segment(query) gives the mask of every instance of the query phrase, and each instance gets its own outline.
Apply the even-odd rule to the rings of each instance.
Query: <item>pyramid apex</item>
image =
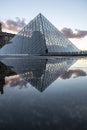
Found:
[[[39,15],[42,15],[42,13],[39,13]]]
[[[41,13],[37,14],[41,16],[43,14]]]
[[[32,20],[11,40],[12,44],[8,45],[10,44],[4,46],[0,51],[1,54],[38,54],[43,55],[48,53],[51,54],[56,54],[64,52],[64,53],[67,52],[79,52],[79,50],[75,45],[74,47],[73,43],[63,36],[63,34],[58,30],[56,28],[46,17],[45,19],[45,16],[40,13]]]

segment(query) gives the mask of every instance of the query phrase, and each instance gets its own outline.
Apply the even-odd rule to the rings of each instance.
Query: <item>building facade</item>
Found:
[[[2,32],[2,24],[0,22],[0,48],[1,48],[11,40],[15,35],[15,34],[8,33],[6,32]]]
[[[79,52],[79,49],[72,43],[66,38],[63,35],[57,28],[53,25],[41,14],[40,14],[37,16],[18,33],[12,40],[10,40],[9,44],[7,44],[0,50],[0,54],[37,54],[41,55],[50,54],[60,53],[69,52]]]

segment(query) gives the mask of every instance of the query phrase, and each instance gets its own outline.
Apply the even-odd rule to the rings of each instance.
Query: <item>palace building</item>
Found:
[[[2,32],[2,24],[0,22],[0,48],[1,48],[11,40],[15,35],[15,34],[8,33],[6,32]]]

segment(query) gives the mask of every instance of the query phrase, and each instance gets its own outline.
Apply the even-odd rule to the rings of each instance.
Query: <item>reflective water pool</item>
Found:
[[[74,57],[68,58],[63,57],[43,58],[38,57],[36,58],[5,58],[0,60],[0,130],[33,130],[37,130],[35,129],[42,130],[76,130],[87,130],[87,58],[72,58]]]

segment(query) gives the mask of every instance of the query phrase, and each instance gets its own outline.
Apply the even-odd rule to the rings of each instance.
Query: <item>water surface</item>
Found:
[[[47,129],[54,130],[87,130],[87,58],[69,58],[61,57],[51,58],[40,58],[36,57],[38,58],[4,58],[0,60],[0,115],[0,130],[6,130],[10,129],[15,130],[29,130],[27,129],[33,130],[37,130],[35,129],[42,130],[49,130]]]

